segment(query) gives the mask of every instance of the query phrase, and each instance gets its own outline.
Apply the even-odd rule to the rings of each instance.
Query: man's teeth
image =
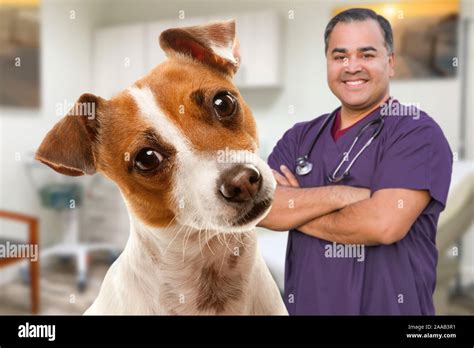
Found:
[[[349,85],[359,85],[365,82],[365,80],[357,80],[355,81],[346,81],[345,83]]]

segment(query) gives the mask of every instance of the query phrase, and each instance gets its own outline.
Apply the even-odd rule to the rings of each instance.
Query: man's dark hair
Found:
[[[333,29],[337,23],[341,22],[346,23],[356,21],[363,21],[371,19],[377,21],[381,28],[383,33],[386,48],[389,54],[393,53],[393,35],[391,26],[387,19],[372,10],[363,8],[353,8],[342,12],[333,17],[329,22],[326,27],[324,35],[325,45],[325,53],[327,54],[329,38]]]

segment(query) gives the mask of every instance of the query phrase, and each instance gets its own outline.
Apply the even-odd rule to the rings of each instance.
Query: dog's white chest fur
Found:
[[[211,231],[195,231],[177,228],[163,230],[149,229],[143,226],[136,227],[132,223],[132,231],[125,250],[108,271],[101,288],[99,296],[85,314],[163,314],[167,315],[218,314],[287,314],[278,289],[258,250],[255,231],[242,234],[211,235]]]

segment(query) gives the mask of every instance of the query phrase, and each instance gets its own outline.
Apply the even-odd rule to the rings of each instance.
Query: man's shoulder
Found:
[[[416,105],[401,103],[397,101],[387,106],[382,106],[380,115],[384,117],[386,127],[390,130],[390,134],[394,136],[407,133],[424,131],[439,135],[443,134],[441,128],[435,120],[431,116]]]

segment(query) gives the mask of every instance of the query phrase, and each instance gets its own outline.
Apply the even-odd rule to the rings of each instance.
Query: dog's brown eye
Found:
[[[135,167],[141,171],[150,171],[156,169],[163,159],[163,156],[152,148],[144,148],[136,155],[134,163]]]
[[[234,96],[233,96],[228,92],[220,92],[214,97],[213,102],[213,106],[216,113],[219,118],[228,118],[234,115],[236,111],[237,107],[237,102]]]

